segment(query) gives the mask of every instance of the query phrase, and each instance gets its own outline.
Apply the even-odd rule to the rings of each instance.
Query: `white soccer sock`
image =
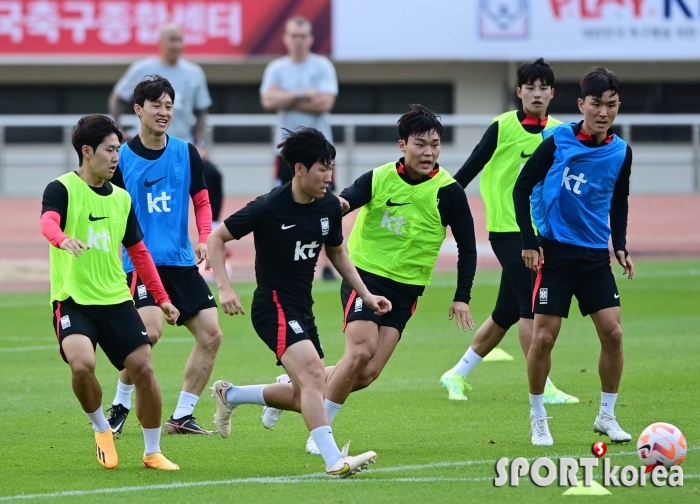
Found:
[[[177,406],[173,414],[172,418],[176,420],[181,419],[184,417],[192,415],[195,407],[199,399],[199,396],[183,391],[181,391]]]
[[[611,393],[601,392],[601,398],[600,411],[605,412],[609,414],[614,416],[614,409],[616,401],[618,394],[616,393]]]
[[[474,352],[471,345],[464,355],[460,360],[454,367],[453,370],[458,373],[466,377],[471,371],[475,366],[481,362],[483,358]]]
[[[529,396],[531,411],[537,418],[544,418],[547,416],[546,411],[544,407],[544,394],[534,395],[529,393]]]
[[[343,405],[331,401],[325,398],[324,404],[327,414],[329,422],[332,425],[335,417],[343,406]]]
[[[149,429],[146,428],[142,428],[144,439],[145,446],[144,455],[150,455],[161,451],[160,447],[161,427]]]
[[[230,405],[236,407],[242,404],[254,404],[266,406],[266,403],[263,396],[263,391],[267,384],[263,385],[234,386],[229,389],[226,394],[226,399]]]
[[[331,468],[341,460],[342,455],[335,442],[330,425],[326,426],[321,426],[309,432],[319,450],[326,464],[327,468]]]
[[[93,430],[97,432],[104,432],[110,428],[110,426],[105,416],[101,406],[93,413],[86,413],[92,424]]]
[[[128,385],[118,380],[117,391],[114,399],[112,405],[120,404],[126,408],[130,410],[131,408],[131,400],[132,394],[135,388],[135,385]]]
[[[545,387],[550,386],[554,386],[554,385],[551,379],[547,376]]]

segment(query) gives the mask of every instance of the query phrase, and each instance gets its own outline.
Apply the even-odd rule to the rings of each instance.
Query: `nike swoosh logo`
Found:
[[[121,428],[123,426],[124,420],[122,420],[119,424],[113,427],[112,427],[111,431],[112,429],[113,434],[116,434]]]
[[[148,333],[144,331],[142,331],[141,334],[145,336],[147,336]]]
[[[614,297],[616,299],[617,299],[621,296],[619,294],[615,294]]]
[[[520,157],[526,159],[524,158],[529,158],[532,154],[533,153],[527,154],[526,155],[523,149],[520,154]]]
[[[164,176],[160,178],[152,181],[148,181],[147,178],[144,182],[144,186],[146,187],[150,187],[157,183],[167,177],[165,176]]]
[[[296,226],[296,224],[290,225],[284,225],[284,223],[281,227],[282,230],[286,230]]]
[[[209,300],[213,300],[214,296],[212,295],[208,295],[208,298]]]
[[[91,213],[89,215],[89,220],[92,221],[97,221],[102,220],[108,218],[108,216],[102,217],[93,217]]]
[[[391,207],[398,206],[404,206],[410,204],[410,202],[402,203],[396,203],[391,201],[391,198],[389,198],[386,203],[386,205]]]

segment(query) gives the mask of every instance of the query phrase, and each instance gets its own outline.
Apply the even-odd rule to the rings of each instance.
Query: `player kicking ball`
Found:
[[[237,386],[225,381],[217,380],[212,388],[217,406],[215,421],[220,436],[229,437],[231,430],[231,417],[235,408],[243,404],[255,404],[300,412],[325,462],[327,476],[335,478],[344,478],[360,471],[377,458],[372,450],[356,456],[348,455],[348,444],[340,451],[334,439],[324,404],[325,373],[322,349],[312,309],[312,283],[320,249],[324,247],[328,257],[345,281],[362,296],[367,307],[379,316],[391,311],[391,304],[385,297],[371,295],[342,246],[342,213],[339,199],[327,189],[331,183],[336,151],[319,130],[311,128],[302,128],[294,132],[287,131],[289,136],[277,147],[293,171],[293,180],[260,197],[229,217],[209,237],[210,259],[219,290],[219,302],[228,315],[244,314],[239,297],[231,288],[225,266],[224,243],[253,233],[256,253],[255,267],[257,284],[251,309],[251,319],[257,334],[276,355],[278,365],[283,365],[291,380],[291,385],[284,384]]]
[[[601,383],[601,405],[593,425],[594,431],[608,436],[612,442],[629,442],[632,436],[621,428],[615,417],[614,410],[623,368],[622,332],[620,318],[620,297],[611,268],[608,242],[611,236],[615,257],[631,280],[635,275],[634,265],[626,250],[629,184],[632,159],[631,147],[610,130],[620,107],[621,81],[609,70],[598,66],[581,79],[581,95],[577,102],[584,119],[577,124],[565,125],[542,132],[545,138],[526,163],[515,185],[513,195],[516,217],[522,236],[522,256],[527,268],[537,273],[533,294],[534,326],[532,343],[527,356],[530,399],[531,443],[538,446],[553,445],[544,404],[545,382],[551,367],[551,354],[564,318],[568,317],[572,296],[577,298],[581,315],[590,316],[596,328],[601,345],[599,372]],[[533,220],[540,236],[538,241],[532,226]]]
[[[471,389],[465,378],[502,340],[511,326],[518,323],[519,340],[526,358],[531,344],[533,327],[532,298],[532,273],[525,266],[521,257],[522,243],[513,205],[513,188],[523,165],[542,140],[542,131],[556,126],[562,123],[547,114],[547,108],[554,95],[554,73],[548,63],[540,58],[531,63],[524,63],[517,70],[518,85],[516,92],[522,103],[522,109],[507,112],[495,118],[479,143],[455,177],[461,186],[466,187],[481,171],[480,188],[486,211],[486,221],[491,246],[502,268],[500,285],[495,307],[491,315],[477,331],[468,350],[452,369],[445,372],[440,379],[440,384],[448,390],[448,399],[458,401],[466,401],[465,389]],[[577,404],[580,400],[558,389],[548,376],[544,394],[546,404]]]
[[[72,142],[78,156],[80,166],[77,171],[65,174],[48,184],[43,194],[41,224],[42,232],[51,244],[50,255],[51,301],[54,313],[53,322],[63,359],[71,366],[73,391],[91,422],[95,435],[97,461],[108,469],[117,467],[118,458],[109,424],[102,410],[102,391],[95,375],[95,350],[98,343],[117,370],[127,369],[137,389],[136,414],[141,424],[145,443],[143,465],[148,468],[178,470],[179,466],[164,457],[160,449],[162,401],[160,391],[151,362],[151,342],[132,300],[120,261],[120,242],[131,258],[137,270],[156,297],[159,308],[166,316],[167,322],[173,325],[180,314],[168,298],[147,248],[128,193],[109,182],[117,166],[122,135],[115,122],[103,115],[89,115],[80,119],[73,133]]]

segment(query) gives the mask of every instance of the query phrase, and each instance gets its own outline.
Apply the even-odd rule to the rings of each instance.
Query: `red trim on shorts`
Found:
[[[134,296],[136,289],[138,278],[137,272],[134,270],[132,274],[132,280],[130,288],[130,293],[132,297]]]
[[[411,310],[411,314],[412,316],[415,312],[417,308],[417,297],[413,304]]]
[[[351,307],[355,300],[357,296],[357,292],[353,289],[350,295],[344,311],[344,322],[343,331],[344,333],[347,326],[347,318]]]
[[[538,270],[533,291],[532,298],[532,311],[534,314],[536,298],[539,288],[541,284],[542,274],[542,264],[541,259],[538,259]]]
[[[57,307],[55,312],[56,322],[56,334],[59,346],[59,352],[63,360],[68,363],[67,359],[62,349],[60,337],[60,330],[61,308],[61,302],[57,302]]]
[[[278,359],[280,359],[286,350],[286,319],[281,305],[278,298],[277,291],[273,290],[272,292],[273,300],[276,306],[278,315],[277,347],[276,354]]]

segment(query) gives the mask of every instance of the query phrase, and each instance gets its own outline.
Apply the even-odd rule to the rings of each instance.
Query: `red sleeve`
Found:
[[[58,212],[54,211],[47,211],[42,214],[40,221],[42,233],[54,247],[59,248],[62,241],[68,238],[68,237],[62,230],[60,226],[61,218]]]
[[[196,223],[199,234],[199,243],[207,243],[208,238],[212,230],[212,210],[207,189],[202,189],[192,196]]]
[[[163,286],[156,267],[148,250],[143,240],[126,249],[136,269],[136,273],[142,280],[147,289],[154,297],[159,306],[166,302],[171,302]]]

